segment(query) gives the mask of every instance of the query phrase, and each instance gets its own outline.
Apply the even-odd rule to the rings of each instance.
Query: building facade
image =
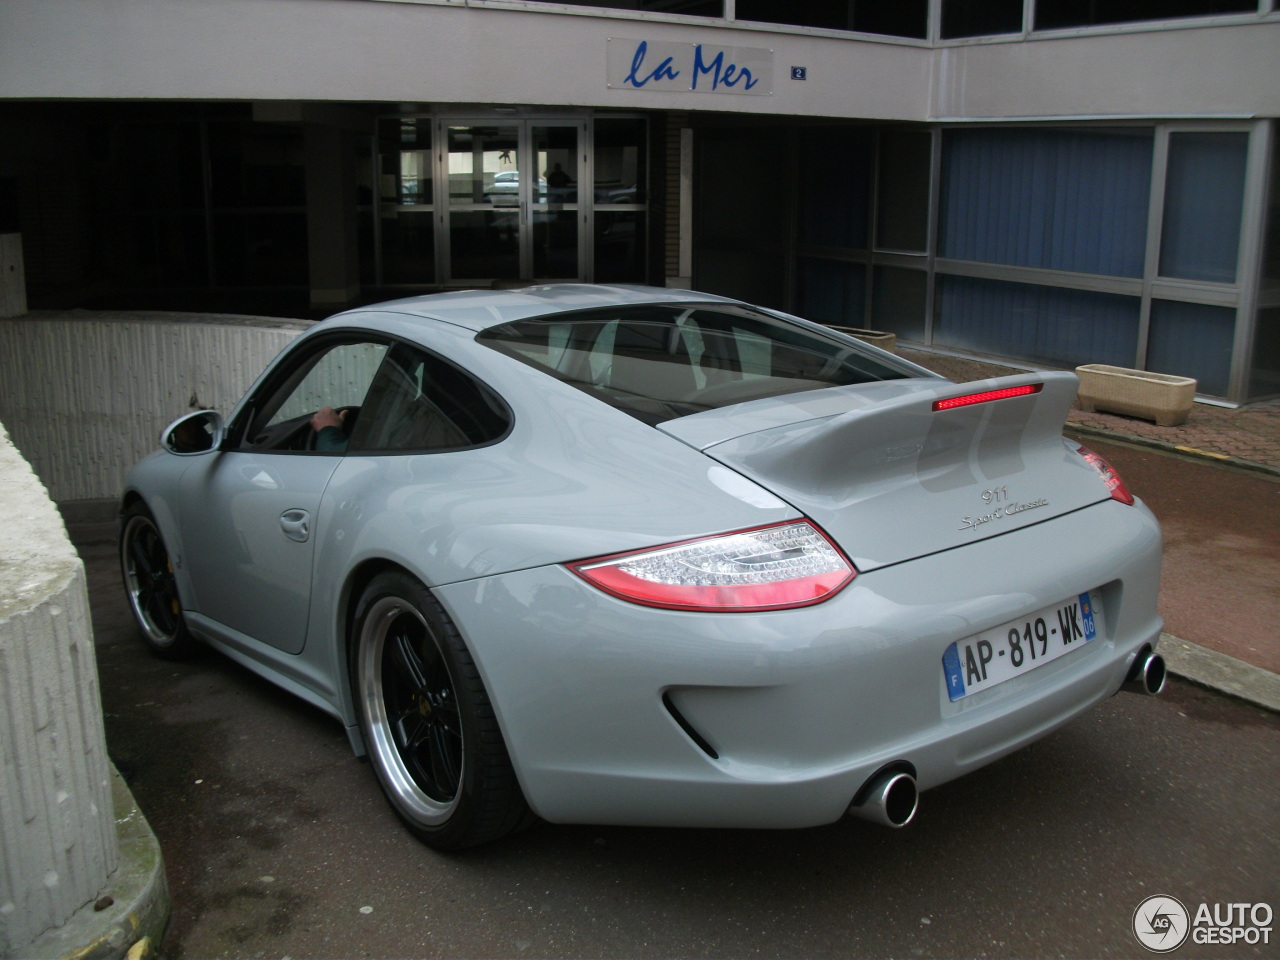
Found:
[[[594,3],[513,0],[10,0],[0,6],[0,233],[21,233],[30,306],[151,307],[321,313],[346,305],[437,288],[570,280],[688,286],[782,308],[827,323],[882,329],[927,347],[1061,367],[1096,361],[1198,378],[1202,397],[1236,403],[1280,394],[1280,231],[1276,120],[1280,115],[1280,11],[1275,0],[901,0],[622,0]]]

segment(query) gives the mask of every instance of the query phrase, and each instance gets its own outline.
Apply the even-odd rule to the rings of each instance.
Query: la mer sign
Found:
[[[607,52],[608,87],[612,88],[637,89],[664,92],[690,92],[750,95],[772,95],[773,51],[765,48],[728,47],[682,42],[658,42],[609,38]]]

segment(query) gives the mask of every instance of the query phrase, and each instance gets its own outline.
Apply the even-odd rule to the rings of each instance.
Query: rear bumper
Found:
[[[811,608],[756,614],[701,614],[645,608],[607,597],[560,567],[542,567],[443,587],[438,593],[466,637],[490,691],[525,795],[536,812],[550,821],[684,826],[801,827],[838,820],[865,779],[889,762],[906,761],[924,789],[948,781],[1044,736],[1118,690],[1138,649],[1157,642],[1161,625],[1156,611],[1161,543],[1158,525],[1145,507],[1106,502],[1008,534],[861,575],[837,597]],[[941,658],[949,644],[1087,590],[1101,600],[1104,624],[1099,637],[1076,651],[955,704],[947,696]]]

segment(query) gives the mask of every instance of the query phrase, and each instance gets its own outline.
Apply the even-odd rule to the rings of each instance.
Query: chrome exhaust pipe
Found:
[[[918,789],[914,777],[902,772],[894,771],[876,775],[861,789],[848,810],[849,815],[858,817],[893,828],[902,828],[912,821],[918,808]]]
[[[1163,690],[1167,675],[1167,668],[1164,658],[1148,647],[1138,654],[1121,689],[1131,692],[1154,696],[1159,694]]]

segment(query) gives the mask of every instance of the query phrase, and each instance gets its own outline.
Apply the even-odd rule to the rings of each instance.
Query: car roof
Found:
[[[585,309],[659,303],[738,303],[734,300],[695,291],[627,285],[551,284],[507,290],[468,290],[412,297],[375,304],[335,315],[324,323],[342,323],[374,313],[389,313],[448,322],[477,332],[499,324]]]

